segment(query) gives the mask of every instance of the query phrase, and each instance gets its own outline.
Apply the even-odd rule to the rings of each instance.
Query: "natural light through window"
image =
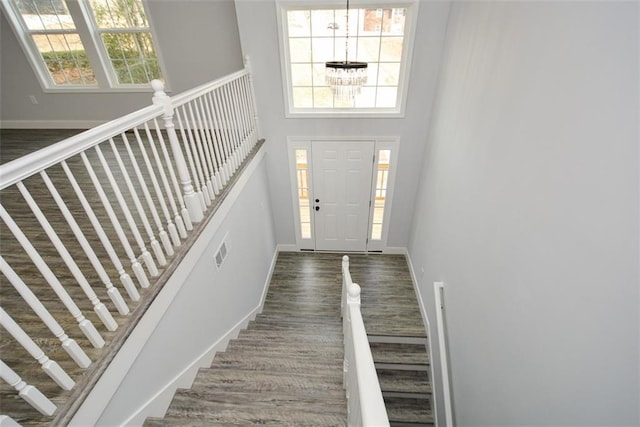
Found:
[[[299,213],[300,217],[301,237],[304,239],[311,239],[311,213],[309,191],[309,172],[306,149],[295,149],[296,167],[296,171],[298,195]]]
[[[368,78],[360,93],[352,99],[342,100],[334,95],[325,78],[325,61],[344,61],[346,49],[346,8],[330,9],[311,8],[307,9],[283,9],[283,42],[285,50],[285,62],[290,112],[332,112],[357,110],[363,112],[398,111],[403,93],[402,86],[407,65],[409,15],[410,7],[382,7],[378,8],[349,8],[349,61],[368,62]]]
[[[388,181],[391,150],[379,150],[377,157],[377,170],[375,186],[375,193],[371,236],[371,240],[382,240],[382,234],[383,224]]]
[[[157,53],[142,0],[6,0],[2,5],[14,27],[32,65],[45,89],[78,90],[129,89],[133,87],[146,88],[152,79],[163,79]]]

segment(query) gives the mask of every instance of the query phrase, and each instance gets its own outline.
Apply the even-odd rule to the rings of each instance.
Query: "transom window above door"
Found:
[[[382,4],[374,3],[365,7],[359,6],[357,1],[351,1],[348,19],[345,4],[331,2],[337,6],[309,6],[309,2],[280,1],[279,20],[283,78],[288,117],[302,116],[361,115],[397,116],[402,114],[404,108],[418,3],[414,1],[400,3],[389,0]],[[367,82],[362,86],[360,94],[350,99],[344,99],[335,95],[325,78],[325,62],[330,61],[346,61],[368,62]],[[347,50],[349,58],[345,58]]]

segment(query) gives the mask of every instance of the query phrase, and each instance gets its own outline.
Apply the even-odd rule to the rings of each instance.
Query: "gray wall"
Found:
[[[148,2],[149,15],[156,37],[171,93],[176,94],[243,68],[243,62],[233,0],[163,0]],[[44,93],[3,12],[0,24],[1,37],[0,80],[0,118],[1,122],[23,121],[30,127],[66,127],[82,125],[85,120],[90,127],[93,122],[107,121],[151,104],[151,91],[147,93]],[[38,101],[37,105],[30,104],[29,95],[34,95]]]
[[[263,158],[216,232],[210,239],[195,266],[186,279],[183,286],[158,324],[112,399],[100,417],[99,425],[121,425],[159,391],[181,373],[185,367],[203,353],[259,305],[276,247],[270,203],[266,182],[266,163]],[[214,257],[223,238],[226,242],[228,254],[220,270],[216,266]]]
[[[419,277],[419,287],[429,312],[433,314],[433,281],[444,281],[454,403],[458,425],[516,426],[521,425],[639,425],[639,210],[638,3],[606,2],[455,2],[452,7],[443,64],[413,222],[410,257]],[[431,336],[435,337],[435,320],[433,316]]]
[[[286,146],[288,136],[308,137],[339,136],[400,136],[399,168],[397,176],[389,229],[388,246],[406,247],[410,231],[410,224],[427,126],[436,85],[437,74],[449,7],[449,2],[420,2],[405,118],[364,119],[360,118],[286,118],[277,23],[277,5],[275,0],[236,0],[236,5],[243,52],[251,58],[262,133],[266,139],[269,152],[269,178],[276,222],[277,239],[280,244],[295,244],[292,197]]]

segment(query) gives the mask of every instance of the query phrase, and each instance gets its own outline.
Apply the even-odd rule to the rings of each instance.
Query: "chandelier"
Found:
[[[345,61],[328,61],[325,65],[325,76],[327,84],[330,86],[334,95],[343,100],[353,100],[356,95],[360,94],[362,85],[366,83],[367,79],[367,70],[368,64],[364,62],[349,61],[349,0],[347,0],[346,17],[346,36],[345,57]]]

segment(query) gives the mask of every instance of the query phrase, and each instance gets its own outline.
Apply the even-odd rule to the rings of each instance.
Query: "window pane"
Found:
[[[378,90],[376,102],[376,107],[381,108],[392,108],[396,106],[397,91],[397,87],[378,87]]]
[[[312,86],[312,64],[291,64],[291,72],[292,84],[295,86]]]
[[[378,85],[383,86],[397,86],[399,82],[400,67],[400,63],[380,63],[379,66]]]
[[[25,23],[28,30],[48,30],[75,29],[75,25],[64,0],[15,0],[15,3]]]
[[[402,57],[403,37],[381,37],[380,61],[393,62],[400,62]]]
[[[313,105],[312,92],[312,88],[301,87],[293,87],[293,100],[295,108],[311,108]]]
[[[161,78],[161,72],[155,51],[151,39],[151,34],[147,32],[137,32],[135,33],[102,33],[102,39],[117,76],[118,83],[123,84],[142,84],[147,83],[153,79]]]
[[[371,62],[377,62],[379,58],[380,43],[380,39],[377,37],[360,37],[358,40],[358,59],[362,61]]]
[[[53,80],[56,85],[96,85],[95,76],[89,62],[84,48],[78,34],[67,33],[65,34],[37,34],[32,37],[42,57]]]
[[[285,47],[289,48],[291,88],[293,108],[341,109],[358,108],[397,108],[398,90],[402,60],[406,13],[406,8],[382,8],[378,9],[351,9],[349,17],[349,45],[347,50],[346,25],[346,9],[295,10],[286,12],[289,39],[285,41]],[[342,100],[327,96],[325,62],[330,61],[347,61],[360,61],[368,63],[367,80],[359,95],[352,99]],[[309,83],[307,63],[312,63],[311,83]],[[305,64],[305,67],[299,66],[293,68],[292,64]],[[304,90],[303,86],[309,86],[311,90]],[[348,59],[345,54],[348,49]]]
[[[310,11],[287,11],[288,27],[288,32],[290,37],[310,37]]]
[[[333,108],[333,94],[330,87],[316,87],[313,89],[314,97],[314,108]]]
[[[382,227],[384,219],[384,215],[386,200],[386,194],[388,182],[389,165],[391,150],[379,150],[377,156],[377,167],[376,184],[374,205],[371,238],[373,240],[380,240],[382,237]]]
[[[334,37],[334,31],[340,28],[340,26],[344,27],[346,21],[345,18],[345,10],[340,13],[334,13],[334,10],[311,10],[311,32],[313,37],[323,36],[330,37]]]
[[[98,28],[146,28],[149,26],[144,9],[143,5],[141,0],[90,0],[91,8],[94,14]]]
[[[290,45],[290,59],[292,63],[311,62],[311,39],[305,38],[292,38],[289,43]]]
[[[307,239],[311,238],[311,210],[310,206],[308,174],[307,153],[307,149],[295,149],[296,165],[296,171],[298,195],[298,201],[300,221],[301,235],[302,239]]]

